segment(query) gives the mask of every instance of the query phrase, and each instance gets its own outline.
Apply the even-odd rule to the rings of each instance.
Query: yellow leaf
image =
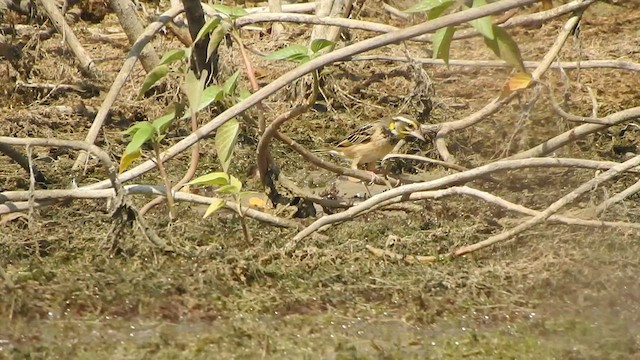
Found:
[[[511,91],[514,91],[527,88],[531,83],[533,79],[532,78],[528,73],[517,73],[509,79],[507,83],[508,86]]]
[[[249,197],[248,203],[250,207],[255,207],[259,208],[264,209],[268,208],[266,203],[263,199],[256,197],[251,197],[250,199]]]
[[[121,173],[126,170],[133,161],[140,157],[141,153],[140,149],[125,154],[121,159],[119,167],[119,173]]]
[[[553,4],[552,0],[541,0],[543,10],[549,10],[553,8]]]

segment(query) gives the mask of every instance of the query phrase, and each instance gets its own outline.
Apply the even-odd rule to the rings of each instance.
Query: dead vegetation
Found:
[[[510,95],[510,101],[494,101],[512,70],[477,62],[496,59],[477,36],[453,41],[450,65],[418,65],[430,56],[428,43],[410,42],[386,46],[355,57],[388,57],[382,60],[339,61],[326,63],[320,105],[283,124],[278,131],[308,150],[320,149],[370,120],[403,112],[419,117],[432,143],[406,143],[403,152],[451,162],[462,169],[400,158],[384,161],[389,172],[412,183],[387,191],[372,185],[373,197],[365,201],[352,195],[366,191],[336,180],[335,174],[320,170],[277,138],[270,142],[270,153],[282,174],[295,185],[278,189],[283,197],[333,201],[336,209],[324,207],[314,218],[286,219],[300,208],[253,209],[247,220],[253,241],[247,243],[234,204],[204,220],[206,188],[198,194],[176,194],[180,216],[170,222],[166,205],[156,206],[145,215],[150,232],[163,241],[160,248],[122,214],[127,225],[114,232],[108,190],[98,190],[108,177],[103,164],[91,156],[86,166],[71,172],[79,153],[64,147],[29,147],[32,162],[47,177],[46,189],[30,182],[29,173],[7,157],[0,157],[2,253],[0,259],[3,293],[0,304],[0,354],[7,357],[188,358],[232,357],[315,358],[632,358],[640,353],[638,330],[640,289],[634,279],[639,267],[635,173],[611,174],[608,181],[583,186],[618,164],[636,159],[639,76],[636,3],[598,3],[590,5],[580,21],[579,38],[569,28],[549,70],[539,70],[545,84]],[[96,23],[78,22],[71,27],[101,73],[89,81],[57,33],[50,40],[34,41],[49,25],[37,20],[28,28],[26,16],[8,12],[3,19],[14,24],[14,35],[6,33],[0,42],[20,51],[19,59],[4,55],[0,67],[9,80],[2,85],[1,135],[14,138],[84,140],[130,48],[113,13]],[[274,93],[270,87],[283,73],[307,66],[267,61],[256,54],[272,52],[290,42],[307,43],[313,27],[288,22],[277,39],[256,31],[241,32],[262,92],[263,113],[252,106],[240,118],[240,133],[229,173],[241,179],[246,189],[262,192],[262,185],[252,172],[260,139],[260,115],[267,124],[290,109],[299,84]],[[155,119],[180,97],[176,78],[170,77],[147,97],[135,98],[146,73],[138,63],[108,112],[95,144],[116,161],[123,153],[128,141],[120,133],[136,121]],[[571,13],[533,25],[508,27],[534,75],[571,20]],[[397,19],[373,1],[355,9],[355,19],[407,28],[421,19]],[[150,165],[137,166],[123,185],[141,184],[138,194],[163,194],[157,171],[134,172]],[[201,135],[197,175],[219,170],[214,140]],[[244,66],[237,45],[220,47],[220,72],[223,79]],[[166,164],[173,185],[187,172],[192,154],[176,150]],[[587,134],[553,150],[531,154],[531,149],[561,134],[581,129]],[[188,122],[175,123],[161,144],[165,150],[193,137]],[[229,110],[219,106],[198,115],[201,128],[224,120]],[[484,178],[464,170],[495,166],[501,158],[523,164],[498,173],[489,169]],[[155,37],[152,45],[161,53],[179,45],[174,34]],[[351,28],[342,35],[353,45],[372,37],[371,32]],[[369,211],[383,200],[395,202],[404,189],[415,201]],[[582,185],[582,195],[561,208],[548,207]],[[455,252],[502,236],[501,241],[465,256]],[[315,236],[305,237],[303,233],[331,218],[338,222]],[[496,107],[470,126],[459,126],[493,103]],[[132,207],[142,208],[148,200],[130,190]],[[507,22],[540,11],[535,4]],[[580,125],[554,108],[553,100],[564,113],[582,117]],[[500,201],[530,209],[517,213]],[[370,177],[340,168],[340,175]],[[97,2],[81,11],[104,11]],[[147,13],[158,13],[152,4],[144,3]],[[527,223],[520,233],[502,235]],[[606,66],[588,65],[593,61],[608,61]],[[251,88],[243,74],[240,87]],[[68,189],[73,178],[80,188]],[[467,190],[478,197],[459,195]]]

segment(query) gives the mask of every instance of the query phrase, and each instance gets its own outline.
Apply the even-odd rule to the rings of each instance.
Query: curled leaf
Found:
[[[224,172],[215,172],[206,174],[196,178],[188,183],[190,185],[214,185],[223,186],[229,184],[229,175]]]
[[[453,37],[455,30],[453,26],[450,26],[437,30],[433,37],[433,58],[438,59],[442,59],[447,65],[449,59],[450,47]]]
[[[234,118],[232,118],[217,129],[215,140],[215,145],[218,157],[224,172],[227,172],[229,167],[239,131],[240,126],[238,121]]]
[[[177,61],[181,60],[185,58],[187,54],[187,52],[185,48],[178,48],[180,49],[175,49],[171,50],[164,54],[161,60],[159,65],[168,65],[176,61]]]
[[[513,91],[524,89],[528,87],[532,83],[533,79],[530,74],[526,73],[517,73],[509,79],[507,84],[508,84],[510,90]]]
[[[293,61],[302,62],[309,59],[308,50],[304,45],[295,44],[276,51],[272,53],[265,56],[264,58],[268,60],[289,60]]]
[[[323,39],[315,39],[317,40],[313,40],[310,46],[310,51],[311,49],[312,53],[316,53],[320,51],[325,48],[335,45],[335,42],[329,40]]]
[[[211,203],[202,218],[206,218],[220,209],[225,206],[226,202],[224,199],[217,198],[213,198]]]
[[[484,38],[485,44],[499,57],[513,67],[519,72],[526,73],[526,72],[519,48],[517,44],[504,29],[493,24],[493,32],[495,35],[495,39]]]
[[[138,98],[142,98],[142,97],[153,85],[164,77],[168,74],[169,69],[167,65],[159,65],[146,75],[145,79],[138,95]]]
[[[208,34],[212,31],[220,24],[221,20],[219,17],[212,17],[204,24],[198,33],[193,43],[197,43],[200,39]]]

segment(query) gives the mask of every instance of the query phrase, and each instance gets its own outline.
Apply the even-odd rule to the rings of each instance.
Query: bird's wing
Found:
[[[368,142],[376,131],[376,123],[369,123],[356,130],[350,134],[342,140],[335,146],[338,148],[342,148],[349,147],[354,145],[361,144]]]

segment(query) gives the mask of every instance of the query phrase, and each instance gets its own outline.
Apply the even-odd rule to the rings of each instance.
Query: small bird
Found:
[[[360,164],[366,164],[367,170],[372,171],[375,169],[375,163],[391,152],[399,141],[409,136],[425,141],[425,139],[420,130],[420,124],[412,118],[406,115],[398,115],[390,117],[383,118],[376,122],[368,124],[358,129],[339,142],[331,152],[332,153],[343,157],[352,160],[351,169],[357,169]]]

